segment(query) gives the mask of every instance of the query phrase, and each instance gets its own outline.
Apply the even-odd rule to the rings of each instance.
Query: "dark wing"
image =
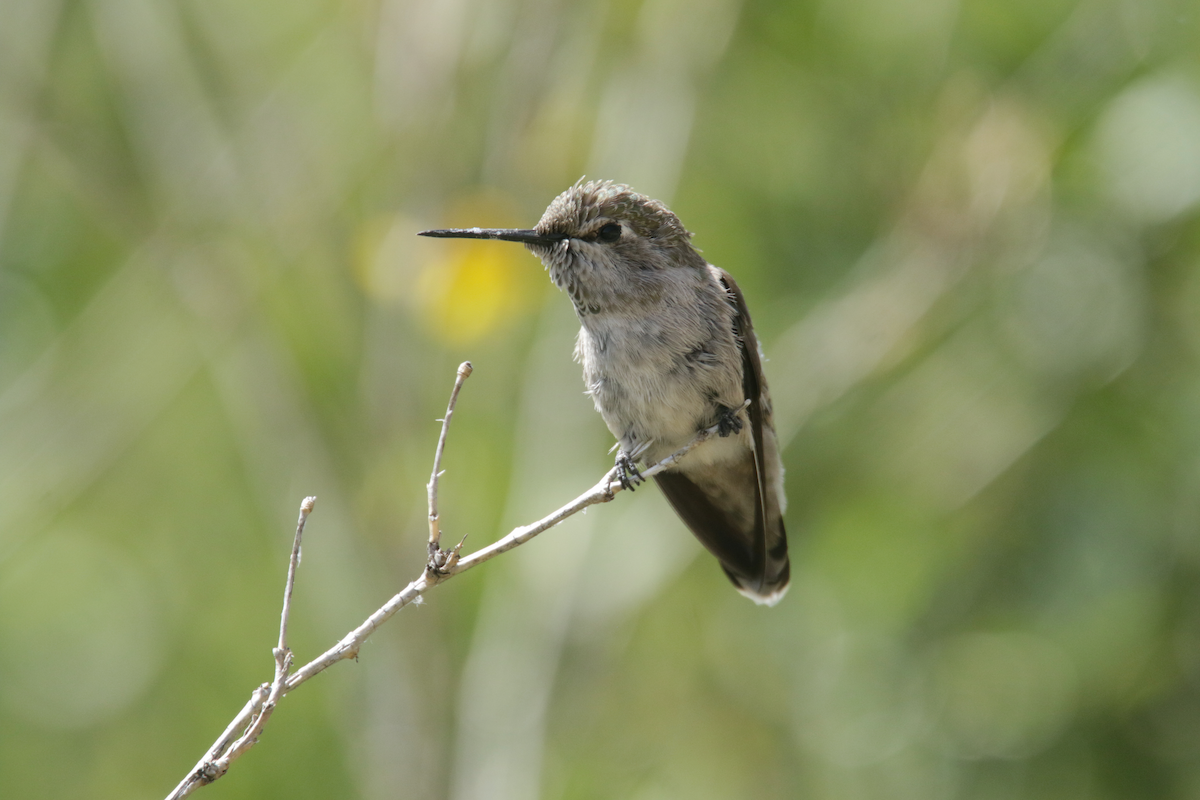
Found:
[[[730,302],[735,308],[735,333],[742,354],[743,393],[752,402],[747,409],[754,449],[744,463],[730,465],[729,475],[714,486],[699,486],[689,475],[678,470],[661,473],[656,479],[663,493],[679,515],[702,543],[717,557],[726,573],[740,591],[758,602],[772,604],[781,598],[788,585],[790,570],[780,496],[770,479],[767,458],[778,459],[773,436],[770,402],[762,367],[758,344],[742,293],[733,278],[721,269],[717,271]],[[753,513],[739,520],[711,500],[730,490],[754,494]],[[772,437],[768,454],[766,436]],[[781,467],[775,464],[776,475]]]

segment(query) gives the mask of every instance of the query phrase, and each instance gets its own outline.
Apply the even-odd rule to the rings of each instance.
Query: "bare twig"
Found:
[[[460,389],[473,370],[471,362],[462,362],[457,371],[456,381],[452,390],[446,413],[442,421],[442,427],[435,453],[430,481],[427,485],[428,495],[429,549],[431,558],[437,554],[440,548],[440,538],[441,534],[437,506],[438,481],[441,473],[441,462],[449,427]]]
[[[251,698],[197,765],[167,798],[178,800],[225,774],[232,762],[256,742],[278,701],[288,693],[337,662],[358,656],[361,646],[372,633],[399,610],[417,599],[432,587],[522,544],[589,506],[610,501],[623,489],[614,467],[592,488],[537,522],[516,528],[500,540],[459,560],[458,555],[462,542],[450,551],[442,551],[438,542],[436,491],[441,456],[452,411],[462,383],[471,372],[470,362],[465,362],[459,369],[439,441],[429,488],[430,520],[430,560],[420,575],[328,650],[289,675],[292,656],[286,645],[286,629],[303,528],[315,498],[306,498],[302,506],[286,585],[279,644],[272,652],[277,663],[273,683],[258,686]],[[644,477],[652,477],[672,467],[692,449],[717,433],[719,427],[714,426],[701,432],[683,447],[640,473]]]
[[[314,508],[316,497],[306,497],[301,504],[285,586],[278,644],[272,651],[275,661],[275,674],[272,683],[258,686],[248,702],[197,766],[174,790],[167,800],[185,797],[200,786],[212,782],[226,773],[233,761],[255,743],[279,700],[286,691],[285,687],[293,656],[287,644],[287,628],[296,573],[300,560],[303,531],[308,517]]]
[[[296,572],[301,558],[302,535],[308,516],[312,511],[316,501],[316,496],[311,496],[304,499],[301,505],[299,517],[295,534],[286,583],[282,610],[279,640],[277,649],[288,653],[287,636],[287,629],[290,612],[291,598],[294,586]]]
[[[261,686],[255,689],[250,698],[242,709],[229,724],[223,733],[209,749],[204,756],[166,799],[171,800],[187,797],[197,788],[215,780],[222,774],[215,771],[215,762],[228,751],[230,744],[238,738],[239,732],[245,729],[253,716],[259,713],[265,696]]]

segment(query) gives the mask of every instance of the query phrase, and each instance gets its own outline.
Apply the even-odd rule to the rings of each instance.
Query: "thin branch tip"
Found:
[[[301,512],[307,515],[313,511],[317,497],[315,496],[309,496],[304,498],[301,504]]]
[[[435,451],[431,476],[427,485],[428,501],[429,536],[431,563],[439,568],[443,565],[434,557],[440,550],[440,539],[439,516],[437,508],[437,499],[438,481],[444,471],[440,465],[446,442],[449,428],[460,391],[465,380],[474,371],[472,366],[468,360],[459,366],[453,388],[450,395],[445,415],[441,420],[441,430]]]

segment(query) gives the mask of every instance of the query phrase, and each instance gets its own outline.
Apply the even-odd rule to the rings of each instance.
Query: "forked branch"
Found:
[[[171,800],[187,797],[197,789],[222,777],[237,758],[256,743],[279,700],[288,693],[337,662],[357,656],[362,645],[370,635],[400,609],[414,601],[434,586],[525,543],[589,506],[610,501],[623,489],[614,467],[592,488],[537,522],[517,528],[493,544],[459,559],[462,541],[449,551],[441,549],[439,520],[436,502],[442,455],[450,422],[460,389],[473,370],[469,362],[464,362],[459,368],[440,434],[428,489],[430,535],[428,560],[420,575],[328,650],[294,672],[290,672],[292,654],[287,645],[287,628],[292,592],[299,563],[303,530],[316,498],[308,497],[302,503],[286,581],[278,645],[271,651],[275,661],[274,680],[256,687],[249,700],[199,762],[167,798]],[[651,477],[673,466],[692,449],[718,432],[718,425],[701,432],[684,447],[640,473],[645,477]]]

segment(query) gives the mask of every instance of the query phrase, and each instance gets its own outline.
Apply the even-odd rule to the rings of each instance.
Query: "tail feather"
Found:
[[[724,571],[738,591],[758,604],[773,605],[782,599],[789,585],[790,571],[784,524],[776,506],[774,513],[767,513],[765,522],[762,514],[740,514],[713,502],[715,497],[722,496],[710,486],[701,487],[687,474],[678,470],[661,473],[654,478],[676,512],[697,538],[719,561]],[[756,495],[754,484],[740,488],[751,497]]]

